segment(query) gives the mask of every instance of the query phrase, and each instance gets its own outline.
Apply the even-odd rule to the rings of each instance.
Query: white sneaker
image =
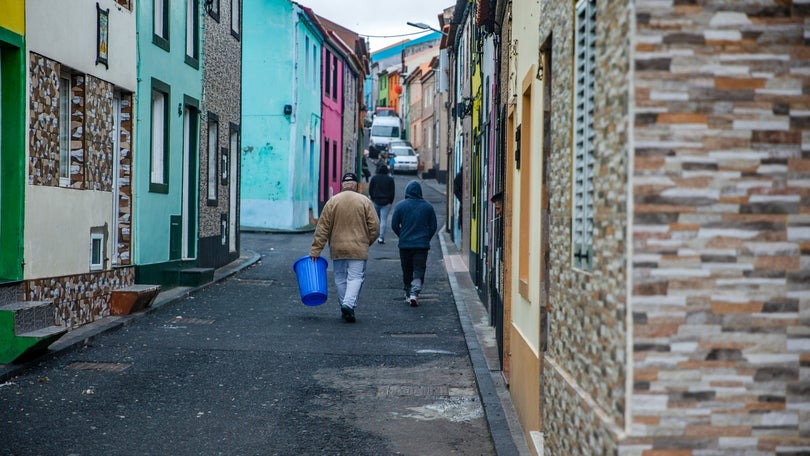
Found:
[[[418,300],[416,296],[414,295],[410,295],[409,300],[408,298],[411,307],[417,307],[418,305]]]

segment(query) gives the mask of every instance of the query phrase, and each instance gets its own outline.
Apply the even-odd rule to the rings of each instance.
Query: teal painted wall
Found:
[[[169,1],[169,15],[168,50],[153,43],[153,20],[152,1],[138,2],[137,13],[139,69],[138,74],[137,132],[134,157],[133,246],[133,261],[138,266],[168,262],[170,257],[170,235],[171,217],[181,215],[188,207],[183,207],[183,175],[184,124],[183,117],[179,112],[189,100],[201,101],[202,87],[202,64],[196,68],[186,62],[186,20],[185,1]],[[170,88],[168,116],[166,120],[169,133],[168,184],[166,193],[150,191],[151,105],[152,79],[159,80]],[[195,161],[191,168],[192,181],[198,181],[199,166],[197,162],[198,152],[192,153]],[[192,199],[190,207],[197,207],[198,190],[188,194]],[[196,211],[190,225],[197,227]],[[196,244],[196,228],[191,243]],[[202,35],[201,29],[196,35],[198,40]],[[204,22],[200,14],[199,25]],[[199,42],[200,56],[203,47]]]
[[[259,2],[244,2],[242,138],[240,220],[243,229],[271,229],[294,230],[308,226],[310,210],[317,216],[317,190],[320,149],[320,88],[321,36],[308,22],[299,7],[286,0],[272,0]],[[292,113],[285,116],[284,105],[292,106]]]

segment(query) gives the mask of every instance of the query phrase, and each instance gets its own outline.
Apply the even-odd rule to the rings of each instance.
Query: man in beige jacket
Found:
[[[355,322],[355,310],[358,296],[364,280],[369,247],[373,244],[379,234],[379,221],[372,203],[367,197],[357,192],[358,178],[354,173],[345,173],[341,180],[341,192],[329,199],[321,212],[314,235],[310,253],[312,260],[316,261],[328,241],[334,268],[334,277],[343,319],[348,322]]]

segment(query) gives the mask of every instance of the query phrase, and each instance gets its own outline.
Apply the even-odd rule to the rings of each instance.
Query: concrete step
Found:
[[[182,286],[200,286],[213,281],[214,273],[214,268],[198,268],[191,268],[181,269],[179,272],[179,284]]]
[[[112,315],[128,315],[135,312],[141,311],[151,305],[161,290],[161,285],[139,284],[130,286],[113,290],[111,294],[110,310]]]
[[[54,321],[54,306],[52,301],[18,301],[0,306],[0,312],[10,312],[13,316],[14,325],[13,330],[16,335],[53,325]]]
[[[67,328],[53,325],[54,319],[54,306],[52,301],[18,301],[0,306],[0,363],[5,364],[32,357],[45,350],[52,343],[67,332]]]

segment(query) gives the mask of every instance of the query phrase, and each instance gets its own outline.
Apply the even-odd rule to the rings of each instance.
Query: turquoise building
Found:
[[[178,280],[171,272],[197,263],[198,221],[200,101],[202,96],[201,2],[156,0],[138,3],[137,12],[138,92],[136,152],[134,156],[133,235],[133,259],[136,266],[136,282],[170,284]]]
[[[324,32],[313,13],[288,0],[251,1],[244,3],[242,129],[240,221],[243,230],[300,230],[308,227],[318,215],[318,191],[321,145],[321,60]]]

